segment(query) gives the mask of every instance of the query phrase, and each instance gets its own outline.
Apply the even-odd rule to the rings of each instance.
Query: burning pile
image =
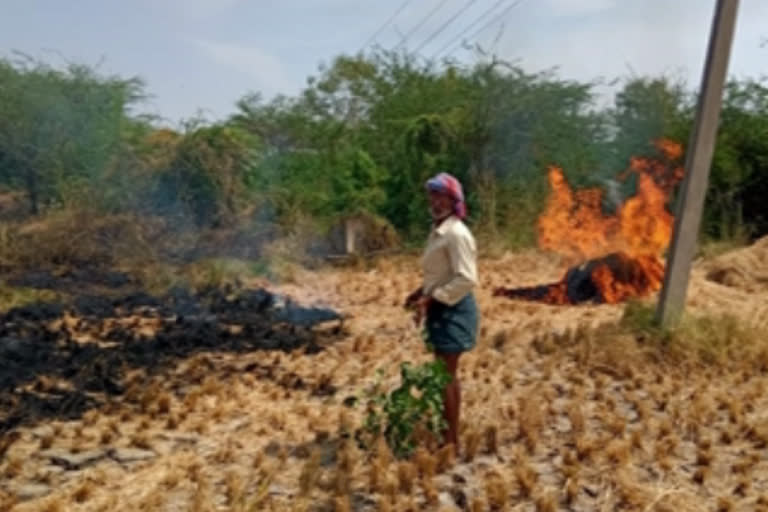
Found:
[[[568,183],[561,168],[553,167],[548,170],[551,192],[546,209],[539,219],[538,226],[539,248],[559,253],[572,263],[585,262],[569,269],[561,281],[552,284],[520,288],[497,288],[493,295],[533,300],[550,304],[572,304],[589,301],[617,303],[632,297],[645,296],[658,290],[663,282],[664,264],[660,258],[671,239],[674,218],[666,209],[675,187],[682,179],[684,170],[681,164],[682,147],[675,142],[663,139],[655,142],[660,155],[656,158],[635,157],[631,159],[629,168],[617,177],[620,182],[634,174],[637,178],[635,194],[622,203],[613,215],[606,214],[603,209],[604,191],[598,187],[574,190]]]

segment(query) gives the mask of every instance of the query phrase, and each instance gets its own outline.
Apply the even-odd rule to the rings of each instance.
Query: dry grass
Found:
[[[713,365],[720,369],[727,369],[734,372],[747,368],[758,371],[768,370],[768,347],[763,342],[768,332],[761,327],[757,327],[732,314],[716,312],[706,314],[696,313],[684,316],[679,325],[667,331],[654,326],[654,309],[639,303],[632,303],[627,306],[621,321],[617,326],[608,326],[598,332],[598,339],[614,348],[618,337],[623,349],[633,350],[636,357],[654,360],[663,358],[664,362],[673,365]],[[729,401],[730,407],[741,407],[742,403]]]
[[[417,479],[417,474],[416,467],[411,462],[400,462],[397,466],[397,473],[399,485],[399,492],[406,494],[410,494]]]
[[[530,454],[534,453],[538,444],[544,422],[541,404],[538,397],[540,396],[536,389],[532,391],[519,399],[519,403],[518,410],[520,411],[519,424],[520,433]]]
[[[77,503],[83,503],[89,499],[93,495],[94,491],[94,484],[90,481],[86,480],[75,489],[72,494],[72,499]]]
[[[327,346],[320,354],[204,354],[193,356],[152,380],[140,375],[108,412],[99,410],[72,422],[53,422],[51,432],[24,436],[8,445],[0,470],[10,489],[41,477],[44,461],[34,455],[47,446],[66,449],[133,445],[150,448],[159,455],[142,463],[121,465],[106,459],[94,464],[110,474],[98,485],[83,472],[50,473],[52,496],[15,505],[15,510],[132,510],[158,508],[172,510],[312,510],[314,505],[325,510],[442,510],[441,498],[461,488],[467,510],[635,510],[764,510],[767,465],[759,454],[768,443],[764,412],[768,407],[765,337],[754,310],[768,300],[764,294],[741,294],[693,275],[690,315],[678,329],[662,332],[650,323],[651,309],[643,304],[559,308],[490,298],[491,285],[544,283],[561,276],[555,261],[527,253],[480,261],[483,288],[478,294],[484,330],[476,349],[461,358],[462,399],[461,454],[419,447],[411,459],[395,461],[381,439],[370,453],[358,450],[351,439],[339,438],[340,431],[354,432],[365,411],[343,407],[342,400],[370,383],[377,367],[396,368],[401,361],[421,362],[430,359],[408,317],[399,307],[403,295],[418,283],[417,263],[409,257],[375,266],[299,273],[300,281],[282,284],[279,289],[309,303],[318,299],[352,313],[349,339]],[[290,371],[311,385],[289,392],[276,380],[236,370],[252,362]],[[334,396],[315,396],[313,387],[325,376],[338,389]],[[397,376],[390,371],[387,382],[394,385]]]
[[[530,467],[526,461],[522,460],[517,463],[517,464],[514,470],[514,474],[516,479],[521,497],[526,498],[533,496],[535,490],[538,482],[538,474]]]
[[[498,425],[490,425],[486,427],[484,434],[485,446],[485,450],[487,454],[497,454],[499,450],[499,440]]]
[[[481,435],[474,429],[470,429],[465,435],[463,441],[464,460],[467,462],[472,462],[478,453],[482,439]]]
[[[47,268],[53,265],[76,267],[83,264],[110,265],[127,261],[146,262],[155,256],[156,239],[163,230],[162,224],[151,219],[143,218],[139,219],[131,215],[97,215],[84,209],[52,212],[39,222],[6,226],[0,245],[0,263],[18,268]]]
[[[510,489],[508,484],[499,473],[493,473],[485,475],[484,479],[485,495],[492,510],[503,510],[508,504],[510,500]]]

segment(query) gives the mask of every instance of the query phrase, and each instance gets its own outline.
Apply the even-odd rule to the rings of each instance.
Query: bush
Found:
[[[400,386],[388,393],[381,390],[378,382],[369,395],[370,400],[364,428],[368,435],[373,438],[383,435],[393,453],[397,456],[402,457],[410,455],[416,447],[416,434],[419,429],[423,429],[434,436],[441,436],[446,425],[443,415],[443,394],[445,387],[451,379],[442,361],[438,360],[415,367],[408,363],[403,363],[400,368],[401,378]]]

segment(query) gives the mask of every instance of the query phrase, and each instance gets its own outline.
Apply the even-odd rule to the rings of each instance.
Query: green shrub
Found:
[[[442,361],[438,360],[413,367],[410,363],[403,363],[400,369],[401,381],[400,386],[390,392],[382,391],[378,382],[370,394],[369,409],[365,420],[364,429],[370,438],[383,435],[393,453],[399,457],[409,456],[416,446],[415,433],[419,427],[423,427],[434,436],[441,436],[446,424],[443,415],[443,392],[451,377]]]

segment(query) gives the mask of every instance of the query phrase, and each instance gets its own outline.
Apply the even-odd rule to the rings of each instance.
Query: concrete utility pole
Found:
[[[676,213],[672,242],[666,267],[665,278],[658,305],[656,319],[659,324],[669,326],[678,322],[684,309],[692,261],[695,251],[708,182],[710,167],[714,150],[724,88],[738,8],[738,0],[717,0],[698,102],[695,125],[689,142],[685,166],[685,175],[681,188],[681,194]]]

